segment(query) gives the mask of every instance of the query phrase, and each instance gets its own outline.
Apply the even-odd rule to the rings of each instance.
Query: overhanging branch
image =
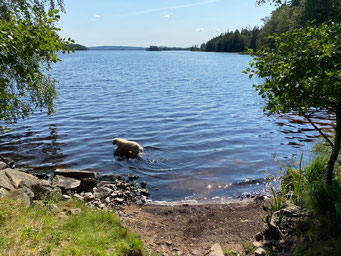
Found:
[[[333,149],[334,145],[333,143],[323,132],[310,118],[302,109],[303,108],[299,107],[300,112],[308,121],[320,134],[330,145]]]

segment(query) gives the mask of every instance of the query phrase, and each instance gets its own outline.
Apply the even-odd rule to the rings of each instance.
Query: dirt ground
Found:
[[[133,231],[140,235],[150,253],[162,255],[206,255],[209,250],[215,243],[219,243],[223,249],[227,248],[242,255],[244,251],[242,245],[247,241],[255,241],[254,237],[258,232],[262,231],[263,225],[262,219],[265,214],[262,208],[263,202],[251,199],[223,204],[213,204],[191,205],[186,204],[178,205],[146,205],[141,208],[134,206],[127,207],[121,217],[123,223]]]

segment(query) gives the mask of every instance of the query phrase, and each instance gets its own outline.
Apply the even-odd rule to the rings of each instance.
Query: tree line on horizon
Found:
[[[252,28],[245,28],[241,30],[228,31],[219,35],[200,45],[195,45],[191,47],[191,51],[220,52],[246,52],[249,48],[255,51],[265,47],[274,47],[274,40],[273,36],[278,35],[297,28],[302,28],[307,24],[313,22],[319,24],[329,20],[335,20],[340,16],[340,12],[336,6],[340,6],[340,0],[292,0],[290,1],[284,1],[284,4],[280,4],[277,9],[272,12],[270,16],[263,19],[264,25],[260,28],[256,26]],[[259,0],[258,3],[263,3],[268,0]]]

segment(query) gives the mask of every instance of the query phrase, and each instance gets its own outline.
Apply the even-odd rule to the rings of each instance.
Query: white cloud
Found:
[[[97,14],[96,15],[95,13],[94,18],[98,19],[101,18],[101,15]]]
[[[189,8],[191,7],[205,5],[213,3],[220,1],[221,0],[204,0],[206,1],[202,1],[194,3],[182,5],[172,6],[160,8],[150,9],[138,12],[132,13],[130,14],[133,15],[137,15],[150,13],[164,11],[178,9]]]
[[[196,31],[198,32],[202,32],[206,29],[202,28],[197,28]]]
[[[171,17],[171,15],[170,14],[166,14],[162,16],[162,17],[167,19]]]
[[[220,33],[222,31],[218,28],[216,28],[216,31]]]

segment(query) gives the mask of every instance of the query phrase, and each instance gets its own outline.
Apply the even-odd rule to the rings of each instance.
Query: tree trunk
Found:
[[[334,145],[332,149],[332,153],[331,154],[327,165],[326,176],[326,181],[327,185],[331,185],[334,175],[334,166],[339,154],[341,141],[341,105],[340,103],[337,107],[336,112],[336,123],[335,134]]]

